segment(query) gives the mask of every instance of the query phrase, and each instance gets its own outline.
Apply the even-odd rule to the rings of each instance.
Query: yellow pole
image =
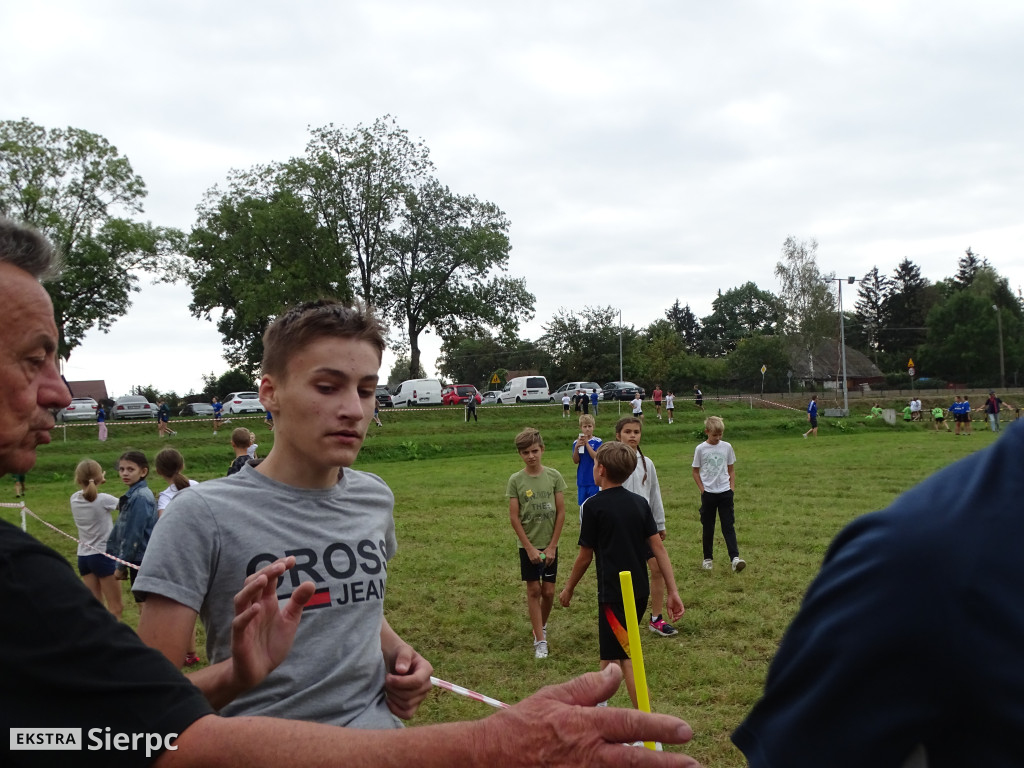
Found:
[[[629,643],[629,655],[632,665],[638,705],[639,710],[647,713],[651,711],[638,623],[635,611],[635,598],[630,571],[620,571],[619,575]],[[644,746],[652,751],[656,749],[654,742],[646,741]]]

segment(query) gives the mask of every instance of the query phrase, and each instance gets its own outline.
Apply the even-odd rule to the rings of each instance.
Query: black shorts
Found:
[[[818,424],[818,421],[816,417],[809,417],[810,425],[812,429],[817,428]]]
[[[701,397],[699,397],[695,399],[695,405],[698,406],[702,406],[703,400]]]
[[[556,548],[556,556],[553,561],[543,561],[539,564],[535,564],[530,561],[524,548],[520,548],[521,581],[541,581],[554,584],[556,582],[558,562]]]
[[[599,632],[600,660],[605,661],[621,660],[630,658],[630,654],[625,650],[628,645],[626,620],[622,603],[599,603]],[[636,603],[634,607],[638,624],[644,615],[649,597],[647,593],[633,595]]]

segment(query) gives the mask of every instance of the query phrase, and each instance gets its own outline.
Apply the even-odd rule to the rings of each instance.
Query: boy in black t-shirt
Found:
[[[619,578],[619,571],[631,571],[635,599],[629,608],[639,620],[643,617],[649,597],[647,562],[648,550],[654,553],[665,579],[668,596],[667,610],[675,621],[685,610],[677,590],[670,561],[660,537],[649,504],[644,498],[621,487],[636,467],[636,454],[622,442],[609,441],[603,444],[596,453],[594,478],[601,491],[584,502],[581,508],[580,550],[568,581],[559,596],[561,605],[568,608],[575,588],[596,554],[599,610],[600,669],[614,663],[621,666],[633,707],[638,707],[626,627],[625,608]]]

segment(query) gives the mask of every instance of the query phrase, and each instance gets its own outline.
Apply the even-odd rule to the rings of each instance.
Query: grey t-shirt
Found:
[[[282,556],[295,555],[297,565],[279,580],[278,599],[287,599],[299,582],[312,580],[318,589],[304,610],[293,647],[286,660],[259,685],[220,710],[223,715],[262,715],[372,729],[393,728],[401,725],[387,707],[384,694],[385,668],[380,643],[387,565],[397,547],[393,517],[394,495],[381,478],[347,468],[339,484],[327,490],[298,489],[267,478],[248,465],[235,475],[204,482],[174,500],[173,510],[156,525],[134,590],[162,595],[198,611],[206,629],[209,659],[214,663],[229,658],[234,595],[240,590],[246,577]]]

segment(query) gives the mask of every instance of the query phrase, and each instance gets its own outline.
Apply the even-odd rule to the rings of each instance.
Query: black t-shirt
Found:
[[[619,486],[603,490],[586,500],[581,509],[581,531],[578,544],[595,550],[598,587],[598,600],[602,603],[623,603],[619,573],[625,570],[631,571],[634,592],[637,597],[649,594],[648,572],[646,563],[650,537],[657,534],[658,530],[648,502],[640,496]]]
[[[1,762],[7,766],[97,766],[108,767],[150,765],[161,752],[156,749],[147,759],[145,740],[137,740],[139,750],[89,749],[117,734],[179,734],[199,718],[214,712],[202,694],[161,653],[144,645],[130,627],[115,620],[79,580],[65,559],[14,526],[0,520],[0,614],[5,618],[0,640],[0,729],[6,742],[8,728],[81,728],[80,751],[10,751]]]

